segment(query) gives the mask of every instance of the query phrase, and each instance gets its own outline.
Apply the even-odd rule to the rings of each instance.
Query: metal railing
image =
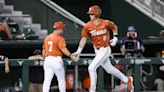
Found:
[[[121,58],[117,59],[111,59],[111,63],[114,64],[133,64],[134,66],[134,80],[135,92],[140,92],[140,81],[137,80],[140,80],[140,75],[141,77],[140,72],[141,72],[140,69],[140,65],[145,64],[150,64],[148,65],[155,64],[164,64],[164,59],[156,58],[152,58],[136,59],[128,59]],[[17,67],[21,66],[22,67],[22,71],[23,87],[23,92],[28,92],[29,76],[29,67],[32,66],[42,66],[42,64],[38,63],[37,62],[39,61],[35,61],[24,59],[9,59],[10,62],[9,63],[10,66],[17,66]],[[75,77],[75,92],[78,92],[78,75],[79,77],[78,72],[78,67],[82,65],[85,66],[89,65],[91,62],[93,58],[82,58],[78,61],[80,62],[73,62],[72,60],[65,58],[64,57],[64,62],[65,66],[69,66],[70,65],[75,66],[75,72],[74,72],[76,76]],[[98,70],[98,78],[99,76],[100,80],[98,80],[98,89],[97,87],[98,92],[104,92],[104,81],[102,81],[104,78],[104,73],[102,68],[100,67]],[[0,65],[1,67],[3,63],[0,63]]]
[[[72,21],[76,24],[78,24],[82,26],[86,25],[85,24],[85,22],[84,22],[69,12],[60,6],[58,5],[54,2],[50,0],[41,0],[41,2],[42,2],[47,5],[47,6],[51,8],[55,11],[60,14],[64,17]]]

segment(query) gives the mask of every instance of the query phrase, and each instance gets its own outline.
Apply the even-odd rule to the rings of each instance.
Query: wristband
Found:
[[[118,33],[116,32],[114,33],[113,34],[114,37],[118,37]]]
[[[81,53],[83,49],[79,47],[78,48],[76,52],[77,54],[81,54]]]
[[[116,32],[114,33],[112,34],[114,35],[118,35],[118,33]]]
[[[114,37],[118,37],[119,36],[115,34]]]

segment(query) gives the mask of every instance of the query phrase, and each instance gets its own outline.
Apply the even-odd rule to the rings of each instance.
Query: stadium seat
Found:
[[[32,29],[27,27],[24,27],[23,29],[23,33],[25,36],[27,40],[34,40],[38,39],[38,37]]]

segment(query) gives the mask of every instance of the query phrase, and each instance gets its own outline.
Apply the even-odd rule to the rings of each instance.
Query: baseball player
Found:
[[[5,55],[0,55],[0,61],[3,61],[5,66],[5,73],[9,73],[10,71],[8,60],[8,57],[4,56]]]
[[[66,43],[64,37],[61,36],[62,32],[63,33],[65,25],[64,23],[59,21],[60,22],[55,22],[53,27],[55,28],[54,32],[48,35],[44,40],[43,46],[43,50],[42,53],[45,58],[44,67],[43,65],[44,69],[44,77],[43,88],[43,92],[49,92],[51,81],[54,75],[55,74],[57,78],[59,87],[59,91],[62,92],[66,92],[65,76],[65,72],[63,63],[62,56],[65,55],[69,57],[73,60],[76,60],[76,57],[72,55],[71,54],[67,48],[66,47]]]
[[[97,76],[97,69],[100,65],[104,68],[106,72],[116,76],[124,82],[128,84],[128,89],[129,87],[130,92],[133,92],[134,89],[133,84],[133,80],[132,76],[127,77],[123,74],[111,64],[109,57],[111,54],[111,49],[110,45],[113,46],[115,46],[118,40],[118,29],[114,22],[107,20],[102,19],[100,18],[101,12],[101,10],[99,6],[95,5],[90,7],[88,12],[86,13],[89,14],[90,20],[83,28],[82,31],[82,37],[80,41],[79,46],[76,52],[72,54],[76,55],[74,56],[79,56],[81,53],[86,43],[87,39],[87,37],[90,37],[92,44],[93,44],[96,55],[95,57],[89,66],[88,69],[90,77],[90,87],[89,92],[96,92]],[[113,38],[110,44],[110,34],[109,34],[112,29],[113,34]]]

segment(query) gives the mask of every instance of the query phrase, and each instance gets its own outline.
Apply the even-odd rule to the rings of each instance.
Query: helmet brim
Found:
[[[86,13],[89,15],[95,15],[95,13],[89,12]]]

